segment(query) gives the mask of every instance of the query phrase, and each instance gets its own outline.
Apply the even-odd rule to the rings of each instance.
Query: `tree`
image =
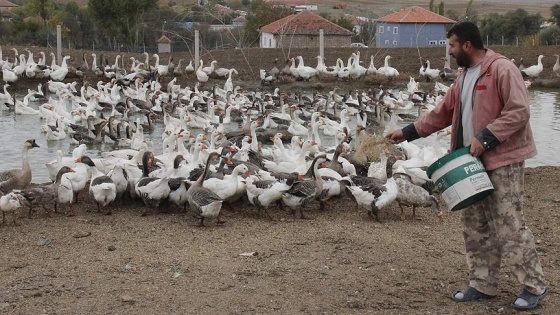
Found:
[[[55,9],[55,6],[53,2],[49,0],[27,0],[22,8],[27,15],[32,16],[37,15],[41,17],[45,26],[50,16]]]
[[[147,12],[156,8],[159,0],[88,0],[88,7],[93,17],[99,22],[101,27],[112,37],[119,35],[120,39],[128,44],[132,44],[135,38],[135,35],[143,15]]]
[[[551,16],[554,21],[557,25],[560,25],[560,4],[556,4],[551,7]]]
[[[445,11],[444,8],[444,3],[443,1],[441,2],[440,3],[438,7],[438,14],[443,16]]]
[[[244,28],[244,38],[243,40],[244,44],[252,45],[254,43],[259,41],[259,30],[260,28],[277,20],[292,14],[293,12],[289,9],[277,6],[272,6],[262,0],[251,1],[249,12],[252,12],[247,15],[247,22]]]
[[[474,23],[474,24],[478,24],[478,13],[473,7],[473,0],[469,0],[469,1],[466,8],[465,14],[465,18],[463,18],[467,21],[470,21]]]
[[[430,0],[429,5],[429,11],[434,12],[434,0]]]
[[[445,16],[455,21],[459,21],[460,20],[460,16],[458,12],[454,10],[447,10]]]
[[[536,34],[539,32],[542,17],[538,14],[531,15],[526,11],[522,9],[517,9],[517,10],[507,12],[503,15],[495,13],[488,14],[480,23],[480,29],[482,37],[487,37],[489,41],[501,44],[502,39],[506,42],[512,43],[516,42],[516,38]]]
[[[343,16],[342,16],[337,19],[336,24],[350,31],[354,31],[354,26],[351,20]]]
[[[556,25],[553,25],[542,30],[539,35],[541,43],[551,45],[558,45],[560,42],[560,27]]]

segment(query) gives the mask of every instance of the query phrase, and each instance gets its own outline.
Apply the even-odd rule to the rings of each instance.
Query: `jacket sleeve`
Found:
[[[486,150],[491,150],[501,143],[507,140],[510,136],[526,126],[529,121],[530,116],[530,112],[526,87],[520,72],[512,63],[506,62],[497,62],[494,71],[498,71],[498,88],[503,107],[500,115],[486,126],[476,137],[483,145]]]
[[[433,133],[451,125],[454,111],[454,103],[458,94],[458,87],[455,83],[442,100],[433,110],[429,112],[413,124],[419,137],[426,137]]]

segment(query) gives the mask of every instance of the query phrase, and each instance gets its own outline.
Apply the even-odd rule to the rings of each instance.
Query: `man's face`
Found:
[[[466,42],[461,45],[458,40],[457,35],[452,35],[449,39],[449,44],[450,48],[449,51],[449,55],[455,58],[458,66],[460,67],[464,67],[468,68],[471,63],[471,59],[466,50],[464,49],[470,47],[470,42]]]

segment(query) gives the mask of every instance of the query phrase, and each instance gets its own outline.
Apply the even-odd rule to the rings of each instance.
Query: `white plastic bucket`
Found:
[[[486,197],[492,193],[494,188],[484,167],[479,158],[472,156],[469,152],[471,147],[464,147],[444,156],[428,167],[427,174],[434,182],[437,188],[441,193],[442,197],[449,208],[453,211],[462,209]]]

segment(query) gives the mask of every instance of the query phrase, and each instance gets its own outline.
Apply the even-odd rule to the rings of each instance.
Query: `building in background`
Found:
[[[412,6],[390,14],[376,20],[376,47],[381,48],[422,47],[444,47],[447,41],[446,34],[447,29],[457,21],[455,21],[418,6]]]
[[[318,15],[306,10],[291,15],[271,23],[260,28],[260,48],[273,48],[290,47],[294,48],[315,47],[319,47],[319,37],[320,29],[323,29],[325,47],[349,47],[353,32],[346,29]]]
[[[11,9],[14,8],[18,7],[18,5],[6,0],[0,0],[0,19],[3,20],[11,20],[12,16],[12,14]]]

